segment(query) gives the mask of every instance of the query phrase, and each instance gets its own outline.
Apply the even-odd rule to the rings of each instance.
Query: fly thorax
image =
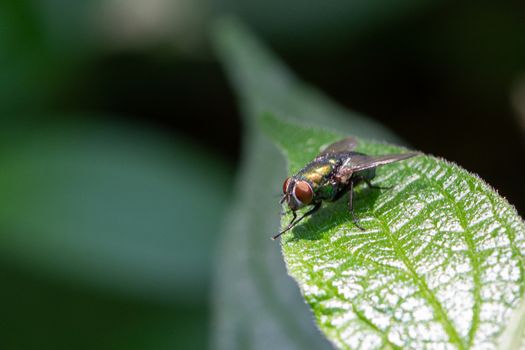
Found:
[[[326,181],[323,185],[318,187],[316,190],[316,197],[319,199],[331,201],[337,194],[337,184],[334,183],[330,181]]]

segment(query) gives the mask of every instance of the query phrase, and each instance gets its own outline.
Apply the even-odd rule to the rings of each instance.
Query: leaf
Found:
[[[282,115],[293,116],[305,121],[316,121],[341,130],[355,130],[356,134],[392,140],[399,140],[384,127],[344,110],[310,87],[299,81],[239,23],[231,19],[224,19],[215,26],[214,37],[217,50],[238,93],[245,123],[242,162],[237,181],[233,202],[220,244],[217,257],[213,298],[214,309],[213,344],[215,349],[323,349],[329,347],[328,343],[316,328],[311,314],[304,303],[294,282],[286,273],[278,245],[269,238],[278,230],[279,206],[277,197],[285,177],[283,160],[275,148],[262,134],[256,118],[264,111],[273,111]]]
[[[378,168],[374,183],[383,186],[394,186],[388,190],[357,188],[353,207],[365,232],[356,227],[347,210],[347,196],[338,202],[325,204],[319,212],[283,236],[282,247],[289,273],[298,283],[304,297],[312,309],[319,327],[336,347],[343,349],[412,349],[430,348],[485,349],[495,348],[497,339],[523,295],[524,277],[525,225],[512,206],[479,178],[456,165],[430,156],[420,156]],[[294,173],[309,160],[313,159],[323,145],[340,139],[342,135],[283,121],[267,116],[262,120],[266,130],[284,151],[289,163],[289,174]],[[373,155],[403,152],[401,148],[360,139],[358,151]],[[281,227],[289,222],[290,214],[282,217]]]
[[[79,122],[67,125],[55,124],[11,136],[10,140],[3,139],[0,154],[0,228],[0,252],[3,260],[76,282],[124,294],[169,301],[181,299],[187,302],[205,300],[210,271],[212,247],[215,243],[217,226],[221,223],[224,209],[229,200],[230,177],[228,167],[182,139],[168,140],[167,136],[158,132],[101,122]]]

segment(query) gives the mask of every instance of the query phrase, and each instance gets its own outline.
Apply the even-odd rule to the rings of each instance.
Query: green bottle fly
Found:
[[[323,201],[332,202],[341,198],[345,193],[349,192],[349,210],[356,226],[363,230],[353,212],[353,187],[364,181],[370,188],[383,188],[370,183],[375,176],[375,167],[409,158],[421,154],[416,152],[377,156],[370,156],[352,150],[357,146],[357,139],[350,137],[334,143],[330,145],[295,175],[287,178],[283,184],[283,196],[280,203],[286,202],[293,215],[292,219],[287,227],[271,239],[275,239],[291,229],[306,217],[313,214],[320,208]],[[314,206],[298,219],[296,211],[306,206]]]

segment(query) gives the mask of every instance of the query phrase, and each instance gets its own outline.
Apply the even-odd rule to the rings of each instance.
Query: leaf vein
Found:
[[[405,266],[410,273],[410,276],[416,284],[431,306],[435,313],[438,319],[441,323],[451,342],[455,344],[460,349],[466,349],[460,337],[440,302],[429,288],[425,280],[422,276],[419,276],[414,267],[403,251],[398,245],[397,240],[393,235],[387,223],[381,220],[379,221],[388,237],[389,237],[390,243],[396,253],[397,256]]]

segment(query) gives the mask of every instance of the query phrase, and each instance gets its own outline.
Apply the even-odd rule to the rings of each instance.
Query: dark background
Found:
[[[83,136],[89,145],[100,144],[100,148],[88,150],[91,169],[99,171],[100,157],[114,151],[135,154],[146,148],[145,160],[175,151],[172,183],[184,183],[189,190],[173,196],[174,215],[186,210],[190,219],[208,221],[213,229],[219,227],[230,197],[233,175],[239,161],[242,127],[235,97],[209,42],[210,25],[220,13],[236,14],[302,78],[348,108],[383,123],[417,149],[451,160],[479,175],[501,193],[523,216],[525,205],[522,164],[525,159],[525,5],[519,1],[482,2],[426,1],[373,2],[363,1],[337,1],[315,7],[299,1],[244,2],[240,0],[160,1],[97,1],[90,2],[6,0],[0,4],[0,168],[0,197],[18,183],[17,192],[0,200],[0,227],[4,237],[0,242],[1,319],[0,344],[4,348],[166,348],[206,348],[208,336],[211,256],[217,235],[207,227],[181,226],[177,220],[162,227],[164,221],[136,233],[147,241],[155,229],[182,238],[202,255],[181,262],[189,267],[185,274],[164,290],[152,281],[164,281],[170,270],[151,266],[144,276],[154,275],[129,293],[127,285],[93,279],[111,266],[111,259],[76,269],[78,262],[65,246],[53,242],[55,250],[46,251],[48,232],[62,232],[61,241],[73,241],[80,230],[88,237],[98,237],[89,224],[69,231],[34,208],[33,190],[49,186],[49,193],[55,193],[47,181],[30,188],[24,178],[39,179],[40,174],[27,169],[45,169],[51,162],[38,163],[46,146],[55,145],[49,159],[56,159],[66,150],[61,137],[71,135],[72,150]],[[112,223],[127,220],[128,212],[105,207],[107,196],[96,199],[93,213],[81,207],[88,223],[102,212],[116,213],[104,219]],[[214,207],[202,205],[207,199],[191,201],[198,189],[214,191],[221,187]],[[36,197],[40,206],[54,208],[56,197],[44,194]],[[107,257],[117,255],[101,234],[95,250],[107,249]],[[24,176],[14,170],[18,159],[30,159]],[[75,217],[78,194],[71,192],[69,217]],[[17,236],[41,239],[29,250]],[[158,246],[168,246],[174,242],[159,234]],[[125,263],[119,266],[119,275],[135,272]],[[140,243],[131,260],[141,264]],[[98,185],[86,182],[86,197]],[[136,164],[132,158],[126,164],[119,152],[116,156],[123,165]],[[117,231],[124,242],[132,242],[124,231]],[[196,176],[178,177],[184,168]],[[195,273],[191,267],[202,261],[201,272]],[[85,165],[84,158],[73,156],[79,167]],[[85,242],[73,245],[82,253]],[[141,201],[141,196],[129,198],[128,202]],[[124,170],[113,182],[121,183]],[[79,278],[79,270],[91,272]],[[163,169],[151,177],[161,177]],[[164,202],[148,198],[160,206]],[[41,137],[47,140],[33,145]],[[38,225],[26,228],[34,220]],[[191,279],[191,289],[184,284]]]

